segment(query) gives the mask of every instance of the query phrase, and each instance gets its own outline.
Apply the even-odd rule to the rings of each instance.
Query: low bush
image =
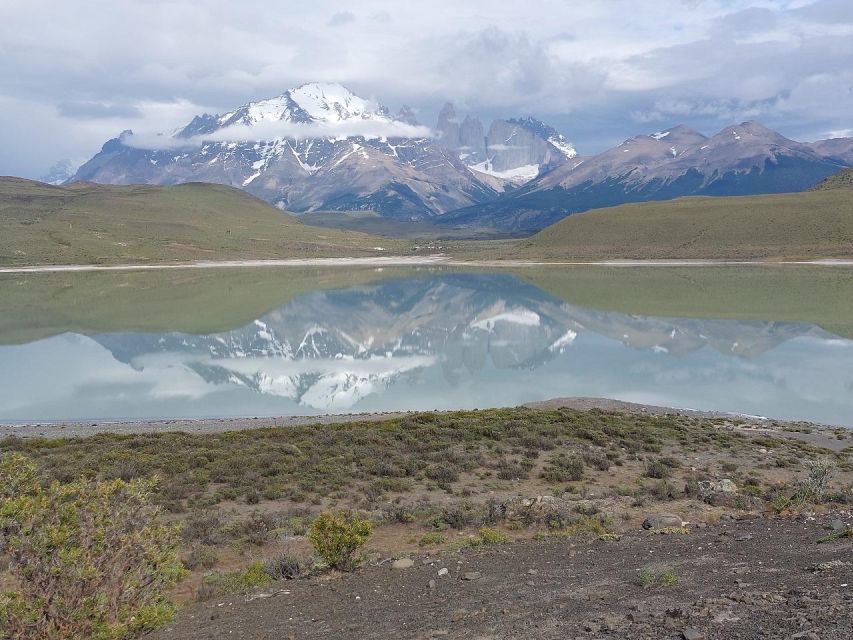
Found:
[[[274,580],[288,580],[295,579],[306,574],[310,571],[312,564],[310,560],[299,555],[285,553],[267,561],[264,565],[264,572]]]
[[[205,576],[199,588],[197,596],[201,602],[218,596],[235,593],[241,593],[256,587],[265,586],[271,583],[273,579],[266,571],[263,561],[254,561],[244,571],[228,572],[214,572]]]
[[[583,460],[575,456],[569,456],[561,455],[553,457],[541,473],[541,478],[549,482],[557,483],[577,481],[582,480],[584,473],[584,464]]]
[[[372,532],[371,522],[350,511],[343,510],[336,513],[326,512],[318,516],[312,523],[308,532],[308,537],[315,551],[329,567],[344,571],[351,571],[358,565],[356,553],[368,540]]]
[[[672,473],[672,467],[666,463],[663,459],[646,460],[644,475],[647,477],[657,479],[665,479],[671,477]]]
[[[192,549],[184,561],[184,564],[188,569],[193,570],[200,568],[211,569],[215,566],[218,560],[216,552],[209,547],[201,546]]]
[[[674,571],[668,569],[660,572],[656,572],[649,568],[644,568],[639,572],[637,580],[638,585],[647,589],[655,587],[670,587],[678,583],[678,578]]]
[[[441,533],[435,532],[428,532],[422,536],[418,543],[420,547],[440,545],[445,542],[445,537]]]
[[[5,638],[37,638],[47,640],[121,640],[150,630],[173,618],[174,609],[165,592],[186,573],[178,557],[179,527],[161,523],[159,508],[149,504],[157,483],[153,480],[114,480],[102,482],[84,478],[64,484],[55,482],[45,489],[37,481],[34,463],[22,456],[13,453],[0,458],[0,549],[13,559],[10,569],[18,584],[18,590],[0,595],[0,628]]]

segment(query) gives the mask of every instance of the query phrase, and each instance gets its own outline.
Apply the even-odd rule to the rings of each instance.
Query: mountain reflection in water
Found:
[[[641,402],[849,424],[853,419],[853,344],[810,324],[667,318],[629,315],[573,306],[509,275],[455,273],[387,280],[376,284],[305,294],[240,328],[208,335],[177,333],[106,333],[88,337],[66,334],[20,346],[0,347],[0,419],[20,420],[125,417],[300,414],[330,412],[503,406],[558,396],[601,396]]]

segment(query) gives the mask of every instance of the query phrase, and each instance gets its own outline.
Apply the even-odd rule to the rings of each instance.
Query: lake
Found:
[[[567,396],[596,396],[650,404],[853,425],[853,270],[834,267],[742,267],[619,268],[613,267],[535,268],[481,272],[442,268],[372,269],[307,269],[283,268],[158,272],[3,275],[0,283],[0,422],[21,422],[138,418],[253,416],[494,407]]]

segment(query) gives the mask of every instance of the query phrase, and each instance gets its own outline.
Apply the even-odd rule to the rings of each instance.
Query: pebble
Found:
[[[438,572],[438,576],[441,577],[450,575],[449,574],[449,570],[445,567],[446,568],[441,568]]]
[[[435,589],[436,585],[436,581],[434,579],[430,579],[428,584],[428,588],[431,589]]]
[[[481,578],[481,573],[474,571],[472,572],[466,572],[461,575],[461,579],[465,581],[472,581],[477,580]]]
[[[704,640],[705,636],[699,631],[693,628],[687,628],[682,631],[682,635],[685,640]]]

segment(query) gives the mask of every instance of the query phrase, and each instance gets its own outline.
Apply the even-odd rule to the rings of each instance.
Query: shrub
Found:
[[[452,466],[441,464],[435,464],[426,469],[425,473],[428,478],[441,484],[445,484],[456,481],[458,478],[458,471]]]
[[[211,569],[216,565],[218,558],[214,550],[208,547],[201,546],[193,548],[184,561],[185,566],[190,570],[194,570],[198,568]]]
[[[225,521],[222,512],[218,510],[205,510],[193,513],[185,520],[181,535],[185,542],[197,541],[204,545],[214,545],[223,542],[225,538],[223,529]]]
[[[310,570],[311,566],[310,562],[301,556],[290,554],[283,554],[266,562],[264,566],[264,572],[274,580],[288,580],[295,579],[305,574]]]
[[[482,544],[487,545],[502,544],[508,542],[508,537],[504,534],[492,528],[486,527],[482,527],[479,531],[479,537],[482,542]]]
[[[802,483],[798,492],[798,502],[803,503],[809,500],[818,503],[823,502],[825,498],[829,485],[830,480],[836,468],[836,464],[829,458],[824,457],[805,461],[804,465],[807,471],[807,477]]]
[[[673,570],[665,570],[657,574],[649,568],[644,568],[639,573],[637,581],[638,585],[644,588],[661,587],[670,587],[678,583],[678,578]]]
[[[644,475],[650,478],[659,479],[664,479],[669,478],[672,474],[672,467],[661,459],[655,460],[647,460],[645,468]]]
[[[445,537],[441,533],[435,532],[430,532],[423,535],[418,544],[422,547],[427,546],[439,545],[445,543]]]
[[[18,590],[0,596],[0,625],[8,637],[52,640],[113,639],[126,638],[154,628],[171,619],[175,611],[164,592],[186,573],[178,556],[179,528],[159,522],[160,511],[150,501],[157,484],[152,480],[116,480],[101,482],[85,478],[64,484],[55,482],[45,489],[38,484],[33,462],[15,453],[0,459],[0,538],[13,561],[11,569],[18,583]]]
[[[584,468],[584,461],[574,456],[557,456],[551,460],[541,473],[541,477],[548,482],[561,482],[578,481],[583,478]]]
[[[197,598],[202,601],[221,595],[244,592],[256,587],[267,585],[274,580],[265,570],[264,564],[258,560],[248,566],[246,570],[234,572],[214,572],[205,576],[203,581],[199,588]]]
[[[347,571],[353,570],[357,566],[356,551],[366,543],[372,532],[371,523],[352,512],[344,510],[336,513],[326,512],[318,516],[312,523],[309,529],[308,538],[317,554],[332,568]]]

